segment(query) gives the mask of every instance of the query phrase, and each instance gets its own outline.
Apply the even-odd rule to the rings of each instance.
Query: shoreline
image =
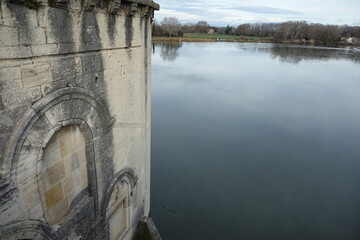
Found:
[[[251,43],[262,43],[285,44],[296,45],[313,46],[336,47],[359,47],[360,43],[342,43],[342,42],[327,44],[318,44],[311,40],[307,41],[293,40],[295,41],[276,41],[269,39],[266,38],[262,39],[253,39],[255,40],[237,38],[229,39],[223,38],[225,39],[217,38],[218,39],[210,38],[203,38],[181,37],[159,37],[155,36],[153,37],[152,38],[152,42],[207,42],[228,42]]]

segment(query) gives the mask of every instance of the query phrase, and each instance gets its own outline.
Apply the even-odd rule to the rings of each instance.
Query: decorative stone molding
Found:
[[[143,17],[149,17],[150,15],[150,7],[149,6],[145,6],[144,8],[143,6],[141,13],[141,17],[145,18]]]
[[[117,173],[107,188],[106,193],[103,195],[105,196],[103,202],[101,212],[102,217],[106,218],[106,210],[109,204],[112,193],[117,183],[124,179],[126,179],[129,183],[131,187],[131,190],[130,195],[132,195],[132,191],[136,184],[137,184],[137,180],[138,180],[133,169],[129,168],[125,168]]]
[[[28,220],[24,221],[20,221],[9,224],[2,227],[1,226],[0,233],[0,239],[7,239],[11,240],[20,239],[41,239],[58,240],[58,239],[55,233],[51,227],[45,223],[41,221],[35,220]]]
[[[129,6],[128,14],[126,15],[131,16],[133,16],[137,13],[138,9],[138,5],[139,4],[135,3],[132,2]]]
[[[113,14],[117,14],[120,10],[123,2],[130,3],[133,7],[144,6],[151,8],[155,10],[159,10],[160,8],[159,4],[156,3],[151,0],[108,0],[109,2],[108,7],[109,13]],[[66,8],[70,1],[71,0],[6,0],[11,3],[23,4],[33,9],[37,9],[38,7],[48,5],[52,7]],[[93,11],[98,7],[102,5],[103,0],[84,0],[81,2],[82,10],[87,11]],[[131,13],[136,9],[132,8]],[[75,1],[82,1],[80,0],[72,0]]]
[[[99,1],[97,0],[84,0],[83,3],[83,10],[86,11],[94,11]]]
[[[120,12],[121,8],[121,0],[110,0],[109,3],[109,10],[108,10],[110,14],[118,14]]]
[[[50,7],[66,8],[68,5],[69,4],[69,0],[48,0],[48,3]]]

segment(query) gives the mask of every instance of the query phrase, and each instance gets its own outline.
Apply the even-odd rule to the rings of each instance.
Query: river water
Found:
[[[151,214],[164,240],[220,240],[224,239],[265,240],[310,240],[356,240],[360,238],[360,56],[347,49],[325,48],[249,43],[184,43],[180,44],[155,44],[153,56],[152,109],[152,165]]]

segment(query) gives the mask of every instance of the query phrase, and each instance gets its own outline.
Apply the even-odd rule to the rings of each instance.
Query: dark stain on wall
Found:
[[[132,16],[128,16],[125,18],[125,22],[124,26],[125,30],[125,35],[126,47],[131,47],[133,38],[133,20]]]
[[[116,15],[114,14],[108,14],[107,23],[107,29],[110,41],[110,45],[111,43],[113,47],[115,42],[116,28]]]
[[[33,12],[27,8],[18,8],[17,4],[12,4],[6,3],[6,5],[11,12],[15,17],[16,21],[22,24],[18,24],[18,36],[20,43],[20,45],[30,45],[32,41],[31,36],[31,34],[29,28],[29,22],[27,14],[28,16],[29,11]]]
[[[107,87],[104,78],[104,66],[102,56],[100,52],[94,52],[90,55],[85,55],[81,58],[83,70],[83,81],[88,89],[98,94],[104,102],[105,106],[109,107],[107,99]],[[97,50],[102,48],[99,26],[98,25],[96,15],[94,12],[83,12],[81,23],[81,43],[84,49],[90,49]],[[113,140],[112,132],[110,131],[102,136],[103,140],[101,141],[102,147],[98,149],[102,150],[101,154],[103,163],[101,171],[104,178],[104,184],[106,185],[110,182],[114,175],[113,152],[112,146]]]
[[[4,107],[2,101],[1,94],[0,96],[0,111],[4,110]]]
[[[76,50],[74,34],[74,21],[73,17],[69,11],[64,9],[49,8],[48,17],[51,28],[51,34],[53,35],[55,42],[59,44],[60,52],[61,53],[73,52]]]

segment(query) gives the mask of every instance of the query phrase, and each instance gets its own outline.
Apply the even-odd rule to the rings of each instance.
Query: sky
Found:
[[[360,26],[360,0],[154,0],[159,3],[161,9],[155,13],[155,17],[156,21],[161,22],[164,17],[176,17],[183,23],[195,23],[199,21],[207,21],[209,25],[220,26],[225,26],[228,24],[234,26],[244,23],[274,23],[288,21],[305,21],[313,23]]]

